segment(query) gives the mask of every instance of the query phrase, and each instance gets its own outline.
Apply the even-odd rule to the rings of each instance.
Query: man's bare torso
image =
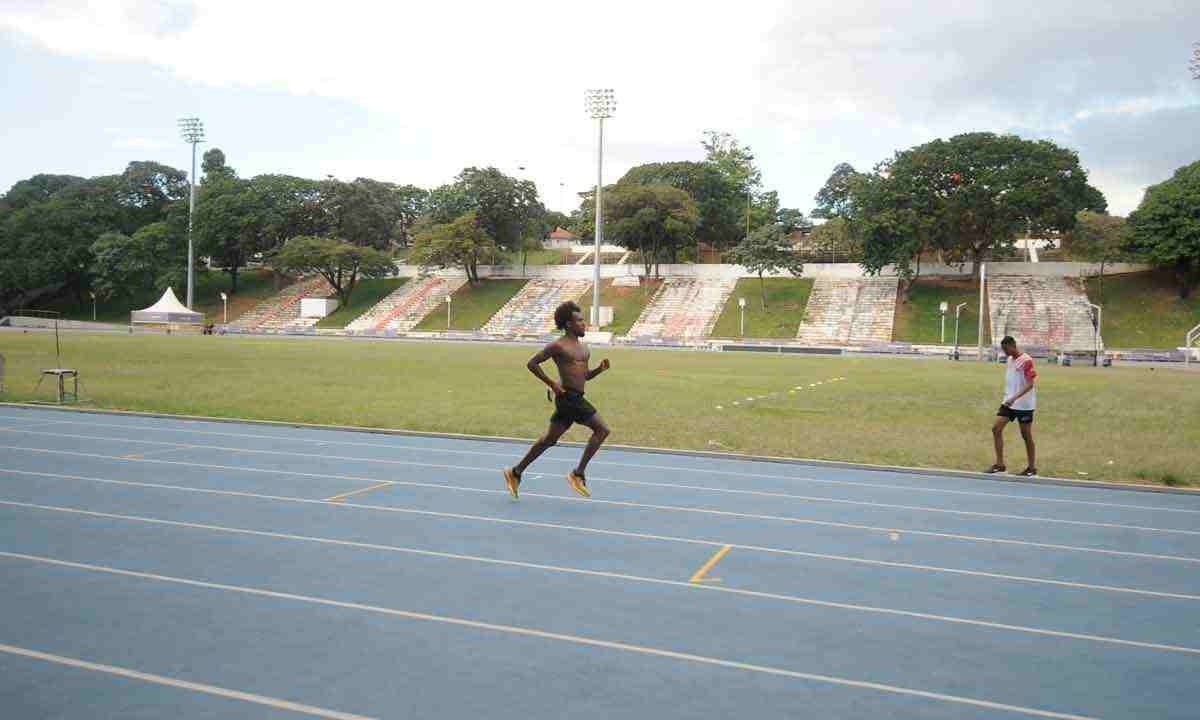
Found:
[[[553,358],[558,369],[561,383],[564,388],[584,393],[588,372],[588,363],[590,359],[590,350],[586,343],[572,338],[564,337],[554,342],[555,350]]]

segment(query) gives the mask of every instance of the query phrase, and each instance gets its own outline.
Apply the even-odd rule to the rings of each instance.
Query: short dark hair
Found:
[[[580,306],[573,301],[567,301],[560,304],[556,309],[554,313],[554,319],[556,327],[560,330],[565,329],[567,325],[572,319],[573,314],[581,311]]]
[[[1017,341],[1011,336],[1005,336],[1000,343],[1001,347],[1010,346],[1015,346]]]

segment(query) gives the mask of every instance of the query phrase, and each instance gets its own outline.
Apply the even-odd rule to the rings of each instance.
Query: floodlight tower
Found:
[[[610,89],[591,89],[586,92],[586,107],[590,116],[598,121],[597,181],[595,195],[595,240],[593,278],[593,299],[590,322],[593,327],[599,329],[600,289],[600,257],[603,237],[602,226],[602,197],[603,133],[604,119],[612,117],[616,106],[614,91]]]
[[[1192,72],[1194,80],[1200,80],[1200,41],[1194,44],[1193,56],[1189,68]]]
[[[186,305],[189,310],[193,308],[194,289],[193,220],[196,198],[196,145],[204,141],[204,129],[201,121],[195,117],[180,118],[178,123],[183,140],[192,145],[192,170],[189,179],[188,247],[188,255]]]

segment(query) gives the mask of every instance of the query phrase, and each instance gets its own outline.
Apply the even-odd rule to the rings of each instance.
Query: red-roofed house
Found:
[[[569,249],[577,242],[577,238],[569,231],[561,227],[557,227],[545,237],[542,244],[544,248],[551,249]]]

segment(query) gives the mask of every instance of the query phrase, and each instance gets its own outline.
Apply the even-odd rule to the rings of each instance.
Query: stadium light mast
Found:
[[[204,141],[204,129],[201,121],[195,117],[180,118],[178,123],[183,140],[192,145],[192,170],[189,179],[188,245],[186,306],[190,311],[193,307],[194,293],[194,260],[193,237],[193,220],[196,198],[196,145]]]
[[[586,91],[586,107],[590,116],[598,121],[597,181],[595,195],[595,242],[593,272],[593,299],[590,322],[593,327],[599,329],[600,297],[600,257],[603,237],[602,226],[602,197],[603,135],[604,119],[612,117],[616,106],[614,91],[609,89],[592,89]]]
[[[1189,68],[1191,71],[1195,80],[1200,80],[1200,41],[1194,44],[1193,56]]]

